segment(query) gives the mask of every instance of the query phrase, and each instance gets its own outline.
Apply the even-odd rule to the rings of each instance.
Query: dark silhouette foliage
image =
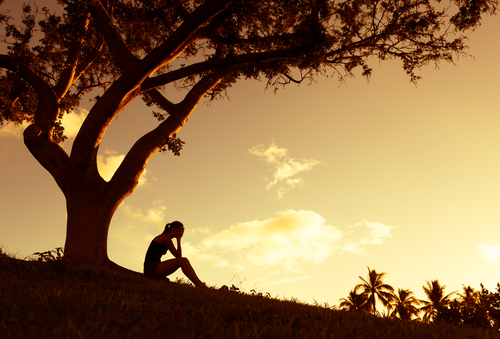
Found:
[[[458,298],[454,300],[447,306],[442,308],[439,312],[436,318],[436,322],[444,322],[459,325],[467,325],[479,328],[498,328],[500,325],[500,284],[497,284],[496,292],[489,292],[481,283],[481,290],[475,290],[469,286],[463,288],[463,292]]]
[[[474,328],[489,329],[500,329],[500,283],[497,283],[496,292],[490,292],[481,284],[481,290],[476,290],[470,286],[463,286],[462,293],[453,292],[445,295],[445,286],[440,284],[438,280],[427,281],[423,287],[427,300],[420,300],[414,297],[413,292],[407,289],[398,288],[396,293],[393,287],[383,281],[386,273],[379,273],[369,268],[368,279],[359,278],[364,282],[350,291],[347,298],[340,299],[339,309],[341,310],[359,313],[370,313],[377,316],[387,316],[405,321],[420,321],[426,323],[445,323],[455,325],[462,325]],[[377,309],[376,300],[380,300],[387,313],[385,314]]]
[[[420,308],[423,313],[423,322],[430,322],[436,320],[438,315],[442,309],[448,306],[452,300],[453,292],[449,294],[445,295],[445,290],[446,286],[440,284],[438,280],[434,280],[430,281],[425,281],[427,285],[422,287],[427,298],[428,299],[421,302],[425,305]]]
[[[378,313],[376,308],[377,300],[381,302],[383,306],[389,309],[391,308],[391,301],[393,301],[394,293],[393,287],[383,281],[387,273],[386,272],[378,273],[373,269],[372,271],[368,266],[368,276],[366,280],[360,276],[359,278],[362,282],[362,284],[357,285],[356,288],[361,288],[366,298],[366,302],[369,312],[375,315]]]
[[[367,302],[368,298],[366,293],[364,293],[364,289],[358,285],[354,289],[350,291],[347,298],[340,299],[339,309],[343,310],[364,313],[369,313],[370,309]]]
[[[420,313],[420,309],[418,307],[422,302],[413,296],[413,292],[407,289],[403,289],[399,288],[397,293],[393,293],[392,301],[391,306],[392,311],[389,316],[393,317],[398,318],[405,321],[409,321],[415,318],[418,318],[418,314]]]
[[[36,261],[46,262],[57,261],[62,260],[64,256],[64,249],[61,247],[57,247],[56,249],[43,252],[37,252],[33,253],[34,256]]]

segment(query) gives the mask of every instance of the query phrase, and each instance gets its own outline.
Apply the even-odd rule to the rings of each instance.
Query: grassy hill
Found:
[[[186,284],[154,280],[140,276],[130,276],[95,268],[74,266],[61,261],[43,262],[20,260],[0,252],[0,338],[142,338],[346,338],[406,338],[447,338],[451,339],[470,338],[500,338],[498,332],[477,330],[443,324],[426,324],[379,318],[372,316],[333,310],[321,307],[216,289],[199,289]]]

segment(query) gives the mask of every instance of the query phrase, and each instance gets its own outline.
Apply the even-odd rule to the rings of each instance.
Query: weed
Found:
[[[62,247],[58,247],[54,250],[50,250],[43,252],[35,252],[33,255],[35,256],[35,260],[37,261],[46,262],[62,260],[63,259],[64,251]]]

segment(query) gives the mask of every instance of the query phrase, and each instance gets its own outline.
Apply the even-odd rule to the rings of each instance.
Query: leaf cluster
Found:
[[[54,250],[50,250],[43,252],[35,252],[33,255],[35,256],[35,260],[37,261],[44,262],[58,261],[63,259],[64,254],[64,250],[62,247],[58,247]]]
[[[180,152],[184,146],[185,142],[178,138],[176,134],[175,133],[170,137],[162,144],[160,148],[160,152],[165,152],[170,151],[176,156],[180,156]]]
[[[454,0],[455,4],[459,7],[459,11],[449,20],[460,30],[464,30],[476,27],[480,25],[481,17],[485,14],[493,14],[497,12],[498,2],[493,2],[486,0]]]

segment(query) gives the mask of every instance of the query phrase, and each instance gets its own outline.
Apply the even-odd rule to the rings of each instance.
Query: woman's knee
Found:
[[[178,264],[181,264],[185,262],[189,262],[189,260],[185,257],[177,257],[179,258],[170,259],[174,262]]]
[[[179,262],[182,267],[187,266],[191,266],[190,262],[187,257],[182,257],[177,259],[179,259]]]

